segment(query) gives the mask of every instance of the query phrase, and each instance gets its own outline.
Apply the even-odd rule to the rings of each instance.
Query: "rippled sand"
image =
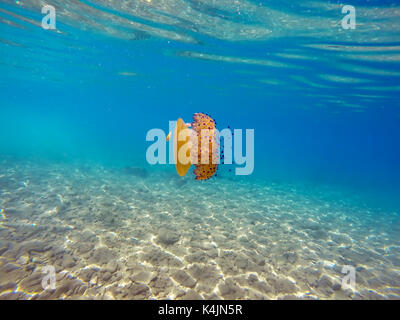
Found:
[[[223,177],[203,183],[169,174],[134,168],[109,170],[95,166],[85,167],[51,164],[5,163],[0,168],[0,231],[0,299],[271,299],[400,299],[400,218],[398,213],[373,211],[364,206],[352,206],[349,199],[326,187],[276,184],[271,182],[263,184]],[[356,267],[356,291],[341,288],[342,268],[345,264]],[[48,265],[54,266],[57,274],[55,290],[42,290],[43,268]]]

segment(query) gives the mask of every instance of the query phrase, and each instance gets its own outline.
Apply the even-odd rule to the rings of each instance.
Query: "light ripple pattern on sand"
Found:
[[[90,299],[212,299],[400,299],[400,278],[398,271],[400,260],[400,213],[375,211],[367,206],[356,205],[342,192],[326,186],[249,182],[237,180],[233,189],[231,178],[223,177],[211,183],[197,184],[191,180],[186,181],[184,197],[178,190],[182,187],[177,178],[167,173],[154,173],[150,176],[129,174],[119,169],[109,169],[96,165],[41,164],[21,162],[11,165],[3,164],[0,181],[1,205],[8,217],[0,226],[0,298],[41,299],[69,298]],[[57,276],[57,289],[43,291],[41,285],[41,269],[46,265],[55,265]],[[340,289],[343,265],[353,265],[357,271],[357,286],[355,291]]]

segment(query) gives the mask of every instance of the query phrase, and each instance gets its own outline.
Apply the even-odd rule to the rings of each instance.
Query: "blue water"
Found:
[[[219,128],[255,129],[255,162],[253,175],[237,177],[221,165],[219,175],[211,180],[231,178],[234,189],[235,178],[242,183],[311,184],[314,190],[328,186],[360,199],[356,206],[366,203],[377,216],[383,211],[394,217],[400,213],[400,7],[398,1],[351,1],[357,11],[357,26],[355,30],[343,30],[340,23],[343,16],[340,1],[201,1],[197,0],[179,1],[106,1],[96,0],[75,2],[46,1],[57,9],[57,30],[44,30],[40,25],[43,16],[39,1],[2,1],[0,5],[0,159],[4,169],[17,163],[56,164],[62,166],[89,164],[103,166],[105,170],[126,167],[144,167],[150,174],[164,172],[174,174],[174,165],[151,166],[146,163],[145,153],[150,143],[145,141],[147,131],[158,127],[168,132],[168,122],[180,117],[189,123],[196,112],[208,113],[216,120]]]

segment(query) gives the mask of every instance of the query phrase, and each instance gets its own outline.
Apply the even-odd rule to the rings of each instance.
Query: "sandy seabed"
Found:
[[[398,212],[380,212],[365,205],[357,205],[331,188],[323,186],[251,182],[241,179],[219,177],[208,182],[197,182],[188,177],[182,179],[171,173],[155,172],[137,168],[109,170],[99,166],[83,166],[59,164],[15,163],[5,161],[0,168],[0,299],[400,299],[400,217]],[[356,290],[341,288],[342,269],[347,264],[356,269]],[[47,266],[54,266],[56,273],[56,289],[43,290],[42,281],[45,275],[42,271]]]

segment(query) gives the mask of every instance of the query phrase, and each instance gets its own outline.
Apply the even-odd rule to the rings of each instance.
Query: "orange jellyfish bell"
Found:
[[[212,177],[216,172],[218,168],[219,158],[219,145],[217,139],[217,135],[216,122],[209,116],[205,114],[201,113],[196,113],[193,117],[193,121],[192,125],[193,129],[197,134],[198,140],[197,150],[192,150],[193,156],[197,156],[197,164],[195,164],[195,168],[194,173],[196,177],[195,180],[206,180]],[[205,135],[202,135],[202,130],[207,130]],[[203,162],[204,158],[206,159],[206,163]],[[208,148],[204,147],[208,144]]]
[[[186,124],[183,120],[179,118],[176,125],[174,135],[174,156],[178,175],[185,176],[193,163],[195,167],[194,172],[196,180],[206,180],[212,177],[217,171],[219,160],[219,145],[216,138],[217,136],[216,122],[209,116],[202,113],[196,113],[193,117],[192,129],[189,129],[190,124]]]

